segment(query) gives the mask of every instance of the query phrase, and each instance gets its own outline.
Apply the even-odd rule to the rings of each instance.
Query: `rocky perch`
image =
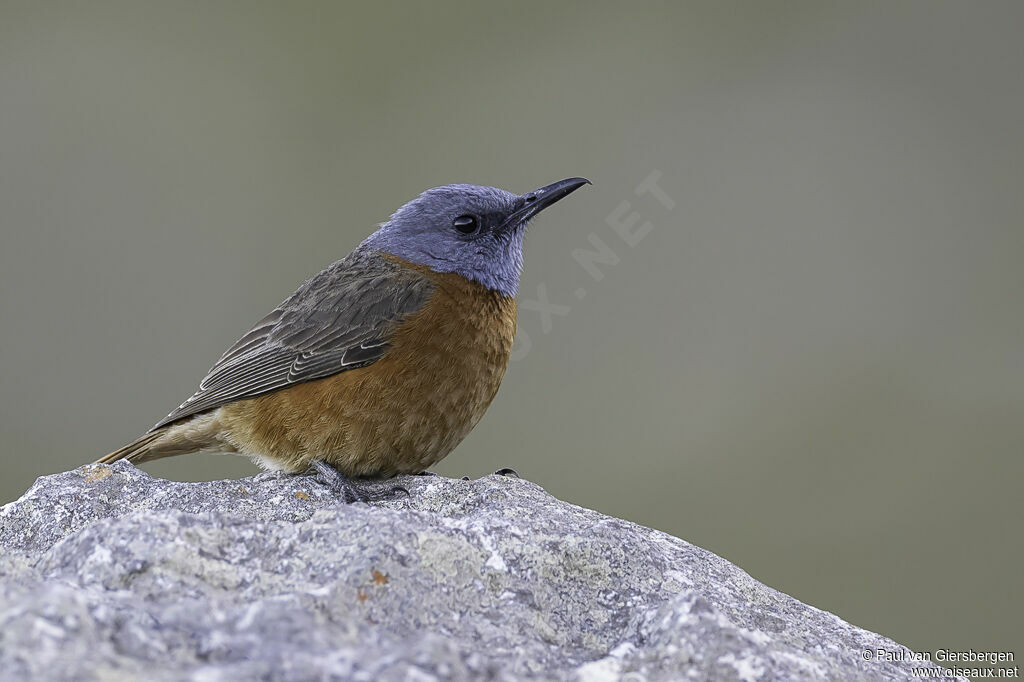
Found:
[[[474,481],[409,476],[398,480],[412,494],[392,501],[344,506],[314,478],[266,474],[239,480],[189,484],[155,479],[125,461],[40,478],[22,498],[0,509],[0,675],[3,680],[498,680],[890,680],[911,678],[911,663],[862,660],[864,650],[907,651],[897,644],[762,585],[726,560],[675,537],[557,500],[529,481],[495,475]]]

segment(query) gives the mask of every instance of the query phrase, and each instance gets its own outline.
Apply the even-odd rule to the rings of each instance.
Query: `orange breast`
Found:
[[[252,455],[271,468],[297,472],[306,469],[310,459],[324,458],[348,476],[383,476],[421,471],[445,457],[476,425],[495,396],[507,366],[516,327],[516,301],[454,274],[441,274],[404,262],[432,279],[437,288],[427,305],[401,325],[385,355],[377,363],[221,407],[220,416],[226,437],[240,453]]]

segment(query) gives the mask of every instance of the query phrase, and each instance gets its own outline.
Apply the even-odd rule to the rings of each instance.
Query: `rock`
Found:
[[[412,476],[374,486],[402,484],[412,495],[389,501],[344,506],[314,478],[267,474],[234,481],[183,483],[154,479],[125,461],[41,478],[21,499],[0,508],[0,679],[105,680],[513,680],[524,679],[591,680],[908,680],[913,663],[862,659],[865,649],[909,656],[907,649],[762,585],[722,558],[663,533],[561,502],[528,481],[497,475],[474,481]]]

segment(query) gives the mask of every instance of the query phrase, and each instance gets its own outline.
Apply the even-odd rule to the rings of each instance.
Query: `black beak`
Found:
[[[584,185],[591,184],[589,180],[581,177],[576,177],[559,181],[524,194],[519,197],[524,204],[510,216],[505,223],[509,225],[525,223],[541,211],[559,201]]]

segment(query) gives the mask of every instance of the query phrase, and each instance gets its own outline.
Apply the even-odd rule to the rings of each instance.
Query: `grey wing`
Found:
[[[391,334],[402,319],[421,309],[433,291],[433,283],[418,272],[404,268],[377,254],[354,253],[313,277],[232,346],[211,369],[194,395],[152,428],[157,429],[180,419],[236,401],[253,397],[298,383],[326,377],[344,371],[372,364],[385,354]]]

